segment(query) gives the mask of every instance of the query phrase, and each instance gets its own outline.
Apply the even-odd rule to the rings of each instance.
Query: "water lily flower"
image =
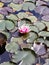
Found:
[[[23,34],[26,33],[27,33],[31,30],[29,30],[29,26],[22,25],[19,29],[19,32]]]

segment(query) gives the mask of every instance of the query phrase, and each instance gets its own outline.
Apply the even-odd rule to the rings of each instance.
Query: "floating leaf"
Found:
[[[49,48],[49,41],[47,40],[45,40],[44,42]]]
[[[24,2],[22,6],[22,9],[27,11],[29,10],[33,11],[31,10],[34,10],[35,6],[34,3],[26,2]]]
[[[13,3],[18,4],[22,4],[23,2],[23,0],[13,0]]]
[[[23,42],[23,41],[22,37],[14,38],[13,36],[11,39],[11,42],[18,42],[18,44],[22,44]]]
[[[5,17],[8,19],[13,20],[13,21],[18,19],[19,18],[15,15],[13,14],[11,14]]]
[[[19,48],[18,44],[14,42],[10,42],[9,44],[8,42],[5,48],[7,49],[5,50],[11,53],[16,53],[17,52]]]
[[[49,30],[49,22],[45,21],[40,21],[46,24],[47,28],[48,32]]]
[[[42,20],[47,21],[49,21],[49,15],[46,15],[42,17]]]
[[[0,64],[1,65],[15,65],[15,64],[8,62],[4,62]]]
[[[15,63],[16,63],[22,60],[23,61],[21,65],[27,65],[25,64],[30,65],[35,62],[35,57],[32,53],[31,55],[31,52],[27,51],[28,52],[24,51],[20,51],[14,56],[11,57],[14,59],[10,60]],[[31,59],[31,60],[30,61],[30,59]]]
[[[33,25],[28,26],[30,27],[30,31],[33,31],[38,33],[39,31],[38,27],[37,27]]]
[[[11,36],[12,35],[8,32],[1,32],[7,36],[7,38],[8,40]]]
[[[20,17],[20,19],[28,17],[28,16],[29,15],[24,12],[19,12],[17,15],[19,19]]]
[[[44,37],[49,37],[49,32],[47,31],[41,31],[41,33],[40,31],[38,35]]]
[[[38,38],[37,41],[40,42],[44,43],[44,39],[42,38]]]
[[[10,30],[14,29],[15,26],[13,22],[11,21],[6,20],[5,23],[7,29]]]
[[[35,22],[37,22],[37,18],[34,16],[29,16],[26,18],[30,19],[32,23]]]
[[[11,61],[15,63],[19,62],[20,61],[28,55],[28,52],[22,51],[18,51],[18,53],[12,56],[12,57]]]
[[[5,29],[5,22],[2,22],[5,20],[0,20],[0,31],[6,30]]]
[[[8,15],[8,12],[3,8],[1,8],[0,10],[0,14],[5,15],[3,16]]]
[[[13,8],[13,11],[20,11],[22,8],[22,4],[17,4],[11,3],[7,6],[9,6]]]
[[[24,0],[25,3],[27,1],[34,2],[37,0]]]
[[[37,40],[38,35],[37,37],[37,33],[33,32],[31,32],[30,31],[29,36],[27,40],[27,43],[33,43],[36,38]]]
[[[3,7],[4,3],[0,2],[0,8]]]
[[[5,10],[11,13],[13,12],[13,9],[10,7],[4,7]]]
[[[0,0],[0,1],[5,3],[9,3],[13,0]]]
[[[43,1],[38,0],[37,2],[36,0],[36,6],[39,6],[45,4],[46,6],[47,3]]]
[[[49,14],[49,8],[47,7],[42,11],[42,15],[46,15],[45,16]]]
[[[0,20],[4,19],[4,17],[1,13],[0,16]]]
[[[46,25],[44,23],[40,22],[34,22],[34,25],[38,27],[40,32],[42,30],[45,29]]]
[[[41,14],[42,14],[43,10],[47,7],[45,6],[39,6],[35,8],[35,12]]]
[[[49,2],[49,0],[45,0],[43,1]]]
[[[20,65],[30,65],[34,64],[35,60],[35,56],[32,54],[30,53],[32,52],[28,52],[28,54],[24,59],[23,57],[22,64]],[[30,59],[31,59],[31,60],[30,61]]]

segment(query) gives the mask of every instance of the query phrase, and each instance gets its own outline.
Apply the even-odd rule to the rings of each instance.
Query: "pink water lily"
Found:
[[[19,29],[19,32],[23,34],[26,33],[27,33],[31,30],[29,30],[29,26],[22,25]]]

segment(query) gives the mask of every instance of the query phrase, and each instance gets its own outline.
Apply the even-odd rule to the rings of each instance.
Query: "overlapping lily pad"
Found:
[[[39,31],[43,31],[41,30],[45,29],[46,25],[44,23],[37,21],[39,22],[36,22],[33,24],[39,28]]]
[[[11,42],[7,44],[5,48],[7,49],[5,50],[11,53],[17,53],[19,48],[18,44],[14,42]]]
[[[27,40],[27,43],[33,43],[34,41],[35,40],[36,40],[38,36],[37,33],[33,32],[31,32],[30,31],[29,36]]]
[[[35,4],[33,3],[28,2],[24,2],[22,6],[22,9],[26,11],[30,10],[30,11],[34,10],[35,6]]]
[[[18,19],[19,18],[15,15],[13,14],[9,14],[11,15],[6,16],[7,19],[14,20],[14,21]]]
[[[15,64],[8,62],[3,62],[5,63],[1,63],[0,65],[15,65]]]
[[[25,51],[20,51],[22,52],[18,52],[15,56],[14,54],[12,57],[14,59],[10,60],[16,63],[21,60],[22,60],[21,63],[22,61],[21,65],[27,65],[25,64],[29,65],[34,63],[35,61],[35,56],[30,53],[32,52],[28,51],[27,52]],[[30,59],[31,59],[31,60],[30,61]]]
[[[0,1],[5,3],[9,3],[13,0],[0,0]]]
[[[22,4],[18,4],[10,3],[8,6],[12,7],[14,12],[16,11],[20,11],[22,8]]]

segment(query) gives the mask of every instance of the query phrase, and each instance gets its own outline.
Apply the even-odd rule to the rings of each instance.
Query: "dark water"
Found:
[[[0,63],[1,63],[5,62],[10,61],[10,56],[9,58],[10,52],[9,54],[6,50],[1,56],[0,54]]]

